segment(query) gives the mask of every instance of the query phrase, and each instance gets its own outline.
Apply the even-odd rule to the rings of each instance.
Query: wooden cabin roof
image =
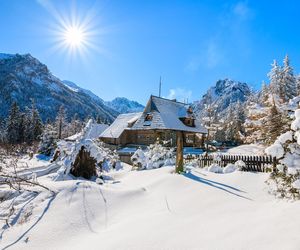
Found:
[[[199,120],[195,119],[195,126],[191,127],[184,124],[180,119],[185,117],[188,118],[194,118],[190,112],[188,112],[189,105],[179,102],[155,96],[151,96],[141,116],[137,120],[131,129],[134,130],[142,130],[155,129],[172,130],[189,132],[198,133],[207,133],[207,129],[201,125]],[[152,121],[147,121],[146,116],[152,116]]]
[[[119,138],[125,129],[130,128],[131,124],[133,124],[142,114],[142,112],[138,112],[140,113],[132,113],[124,114],[120,114],[115,120],[100,136],[100,138]]]
[[[193,115],[188,111],[189,105],[176,101],[154,96],[151,96],[143,112],[135,113],[122,114],[118,116],[114,122],[102,133],[100,137],[105,138],[119,138],[124,130],[169,130],[182,131],[196,133],[207,133],[207,129],[201,125],[199,120],[195,119],[194,122],[195,126],[191,127],[184,124],[180,119],[185,117],[194,119]],[[151,117],[151,120],[147,119],[146,116]]]

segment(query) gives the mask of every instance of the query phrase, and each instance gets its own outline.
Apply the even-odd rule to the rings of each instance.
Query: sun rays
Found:
[[[96,52],[102,54],[107,54],[107,52],[104,48],[103,41],[103,35],[109,31],[99,23],[100,16],[95,5],[88,9],[84,9],[77,6],[75,4],[71,6],[59,8],[53,5],[51,1],[45,0],[39,0],[38,2],[49,12],[51,13],[53,20],[47,24],[49,27],[47,36],[49,36],[52,44],[51,47],[51,54],[56,53],[65,54],[66,60],[78,59],[79,56],[81,61],[87,61],[87,59],[91,53]]]

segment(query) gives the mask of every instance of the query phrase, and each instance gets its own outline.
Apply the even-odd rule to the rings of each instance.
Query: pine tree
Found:
[[[20,113],[20,117],[19,132],[19,142],[21,143],[25,142],[26,136],[26,131],[27,125],[26,114],[24,113]]]
[[[62,139],[64,134],[64,130],[66,123],[66,113],[65,109],[63,105],[61,105],[58,112],[56,119],[56,126],[58,139]]]
[[[10,143],[15,144],[20,142],[20,130],[21,118],[21,114],[18,106],[16,102],[13,102],[13,103],[10,110],[9,115],[6,122],[6,140]]]
[[[46,123],[44,130],[42,134],[40,143],[39,148],[39,153],[43,154],[47,156],[51,156],[54,152],[57,146],[57,135],[55,127],[52,124],[48,123],[47,125]]]
[[[1,116],[0,119],[0,143],[4,143],[5,139],[5,118],[4,120]]]
[[[229,108],[229,112],[227,118],[227,122],[225,136],[226,134],[226,140],[235,143],[241,143],[242,141],[241,135],[244,133],[244,129],[243,125],[245,121],[245,113],[244,108],[240,102],[239,100],[235,105],[231,104]]]
[[[32,130],[31,117],[31,110],[27,107],[26,106],[23,118],[25,132],[24,136],[24,140],[27,144],[31,144],[34,140],[33,129]]]
[[[300,94],[300,76],[299,74],[296,78],[296,84],[297,92],[297,96],[299,96]]]
[[[259,102],[262,104],[266,103],[268,101],[270,93],[270,89],[269,88],[263,80],[262,84],[262,88],[259,96]]]
[[[300,130],[300,109],[295,110],[295,119],[291,125],[291,129],[278,137],[274,144],[267,148],[265,152],[273,157],[276,157],[277,161],[277,166],[273,171],[270,176],[269,183],[273,183],[270,186],[272,192],[277,196],[282,198],[295,199],[300,199],[300,167],[299,163],[300,157],[300,140],[299,136]]]
[[[283,131],[283,126],[282,115],[279,111],[276,105],[274,100],[273,99],[273,104],[271,108],[269,109],[269,113],[267,117],[267,123],[265,127],[266,142],[269,144],[273,143],[276,139]]]
[[[277,95],[280,96],[282,91],[281,86],[282,70],[280,66],[278,64],[276,60],[274,60],[272,64],[271,63],[272,68],[270,72],[268,74],[269,80],[270,78],[270,88],[273,95]]]
[[[71,121],[70,128],[71,134],[73,135],[81,131],[82,129],[82,122],[80,121],[77,113],[76,112]]]
[[[297,92],[296,79],[293,72],[293,68],[290,65],[290,61],[288,55],[286,55],[286,56],[284,59],[284,64],[282,74],[281,85],[282,83],[282,88],[284,91],[285,97],[285,101],[287,101],[290,99],[291,99],[297,95]]]
[[[213,138],[215,132],[213,126],[215,121],[217,117],[217,107],[213,105],[213,98],[211,92],[208,92],[205,96],[205,107],[203,120],[204,122],[204,126],[207,128],[208,132],[206,139],[209,141],[210,140]]]
[[[31,124],[32,130],[33,140],[38,140],[43,131],[43,126],[42,121],[39,114],[38,110],[36,108],[34,101],[32,101],[31,116]]]
[[[101,117],[98,115],[96,119],[96,121],[98,124],[102,124],[103,123]]]
[[[214,136],[214,139],[219,142],[223,142],[222,143],[226,141],[226,136],[225,132],[227,128],[226,127],[224,124],[223,127],[218,128]]]

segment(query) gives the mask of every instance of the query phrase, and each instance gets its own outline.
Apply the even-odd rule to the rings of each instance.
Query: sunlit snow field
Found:
[[[165,167],[153,170],[131,171],[130,165],[125,165],[123,170],[110,173],[104,185],[82,179],[71,179],[53,182],[51,174],[38,178],[39,182],[57,192],[57,196],[45,191],[36,196],[23,194],[19,199],[19,204],[16,208],[20,211],[13,227],[1,229],[0,249],[159,249],[299,249],[300,244],[299,231],[300,216],[299,218],[300,203],[277,200],[268,193],[268,188],[265,181],[269,175],[263,173],[235,172],[227,174],[218,174],[191,167],[186,174],[179,175],[174,173],[174,167]],[[4,213],[9,201],[1,204],[0,213]]]

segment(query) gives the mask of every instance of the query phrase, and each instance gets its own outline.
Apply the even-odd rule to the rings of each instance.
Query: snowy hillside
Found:
[[[106,102],[106,105],[116,110],[120,113],[131,113],[143,111],[144,107],[144,106],[139,103],[135,101],[129,100],[126,98],[122,97],[118,97],[110,101]]]
[[[265,181],[269,175],[262,173],[236,172],[228,174],[217,174],[197,169],[191,168],[189,173],[181,175],[173,174],[173,167],[166,167],[154,170],[140,171],[133,171],[127,166],[125,170],[109,173],[111,179],[103,185],[99,185],[94,182],[81,179],[72,179],[56,182],[50,180],[53,174],[39,178],[39,182],[58,192],[55,197],[45,190],[36,196],[25,194],[17,198],[19,204],[16,208],[21,210],[12,227],[2,229],[1,234],[0,244],[3,249],[90,249],[222,249],[287,249],[299,249],[300,242],[299,235],[299,215],[300,203],[276,200],[272,195],[268,194]],[[10,201],[0,204],[1,213]]]
[[[52,74],[46,66],[29,54],[21,55],[18,54],[14,55],[0,54],[0,93],[1,91],[0,102],[1,107],[0,116],[7,116],[9,108],[14,101],[16,101],[23,111],[25,107],[31,105],[31,97],[35,100],[38,109],[43,119],[54,118],[59,108],[59,106],[64,105],[67,111],[68,116],[71,117],[76,113],[82,118],[92,115],[93,116],[99,116],[103,119],[111,121],[119,114],[114,110],[106,106],[101,99],[97,97],[87,90],[79,89],[81,91],[74,91],[74,90]]]
[[[215,109],[215,112],[222,116],[222,114],[226,113],[226,109],[231,105],[229,104],[234,104],[238,102],[244,103],[250,95],[251,91],[247,83],[244,83],[228,79],[222,80],[217,80],[216,85],[210,88],[200,101],[194,103],[194,108],[199,117],[203,117],[205,109],[205,107],[209,105]]]
[[[9,59],[10,58],[14,56],[10,54],[0,53],[0,60],[3,59]]]
[[[73,82],[67,80],[63,80],[62,82],[73,91],[76,92],[81,92],[86,94],[96,101],[100,102],[104,102],[103,99],[102,99],[96,95],[91,91],[80,87],[76,84]]]

